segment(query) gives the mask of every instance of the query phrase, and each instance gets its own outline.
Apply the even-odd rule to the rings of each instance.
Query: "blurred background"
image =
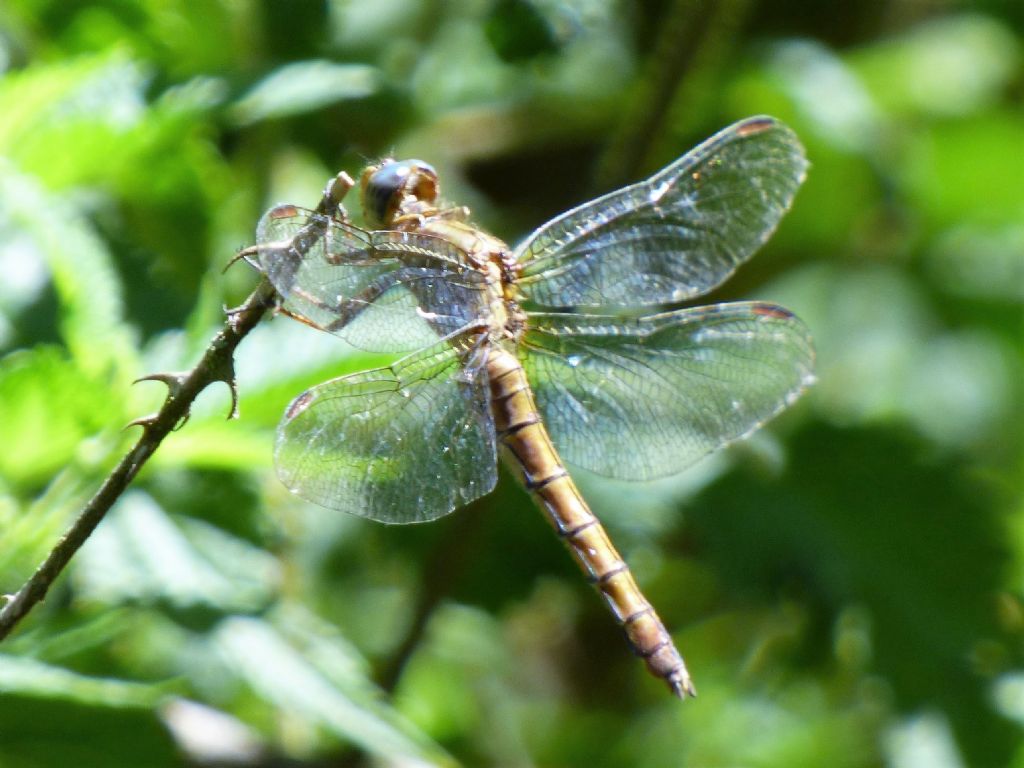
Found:
[[[813,163],[808,180],[772,242],[708,301],[755,297],[788,305],[810,325],[819,351],[818,385],[766,430],[677,477],[653,484],[618,484],[579,472],[579,481],[688,659],[701,697],[682,704],[647,674],[524,492],[504,473],[495,493],[431,526],[388,527],[327,512],[288,495],[272,473],[272,432],[287,402],[310,384],[370,365],[370,357],[285,318],[264,321],[238,350],[241,419],[227,422],[227,387],[211,387],[95,533],[44,603],[0,647],[0,766],[349,765],[1024,767],[1024,6],[1014,0],[847,2],[516,0],[274,0],[7,0],[0,8],[0,594],[18,590],[138,432],[122,425],[158,407],[165,389],[133,378],[192,366],[224,317],[258,282],[245,264],[222,271],[272,203],[315,204],[328,177],[390,152],[435,163],[448,199],[472,207],[475,222],[513,244],[557,212],[657,169],[724,125],[749,114],[774,114],[797,130]]]

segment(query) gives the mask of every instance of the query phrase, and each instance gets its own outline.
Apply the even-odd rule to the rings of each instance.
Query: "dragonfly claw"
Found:
[[[224,267],[220,273],[223,274],[238,261],[243,260],[252,266],[258,269],[259,265],[254,259],[257,255],[259,251],[259,246],[249,246],[238,251],[229,261]]]

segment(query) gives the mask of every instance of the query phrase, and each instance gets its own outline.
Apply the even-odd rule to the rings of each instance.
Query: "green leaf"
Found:
[[[3,655],[0,660],[0,761],[5,768],[62,768],[71,765],[81,768],[106,768],[112,765],[137,765],[158,768],[180,765],[172,739],[157,717],[155,707],[167,695],[160,687],[118,680],[90,677],[33,660]]]
[[[978,110],[996,101],[1004,89],[1018,76],[1022,58],[1022,45],[1009,29],[994,19],[973,13],[936,19],[918,26],[907,34],[880,42],[852,55],[851,63],[885,111],[892,115],[912,113],[946,116],[964,115]]]
[[[286,65],[275,70],[256,84],[230,108],[229,115],[237,125],[247,125],[264,120],[308,113],[340,101],[364,98],[377,92],[383,84],[377,68],[361,64],[337,64],[324,60],[309,60]]]
[[[969,223],[992,227],[1021,220],[1024,215],[1024,195],[1019,184],[1010,181],[1024,179],[1024,152],[1020,151],[1024,120],[1019,113],[1008,111],[992,113],[969,121],[951,121],[927,126],[916,132],[896,161],[899,175],[898,180],[903,192],[923,217],[936,229]]]
[[[694,534],[726,584],[749,596],[759,594],[796,595],[811,613],[809,632],[827,632],[837,613],[853,605],[864,611],[870,668],[900,694],[898,706],[912,712],[923,707],[941,709],[949,719],[972,765],[1005,764],[998,757],[1020,733],[990,717],[991,681],[975,668],[984,638],[1009,660],[1014,640],[1000,641],[994,604],[1010,562],[1010,541],[1001,517],[966,473],[959,458],[923,462],[919,455],[931,447],[894,430],[842,430],[820,427],[805,431],[793,442],[789,482],[739,474],[712,488],[690,512]],[[811,634],[805,641],[813,648],[827,640]]]
[[[477,609],[456,605],[447,605],[433,615],[424,641],[403,671],[397,701],[400,709],[435,738],[452,741],[465,737],[481,725],[482,712],[481,699],[486,699],[488,694],[505,689],[513,679],[508,650],[503,640],[499,623],[492,617]],[[493,729],[495,735],[507,733],[510,724]]]
[[[0,359],[0,401],[3,405],[3,416],[0,421],[0,474],[13,481],[30,484],[42,481],[56,470],[71,463],[83,441],[112,422],[116,424],[122,415],[120,404],[108,387],[85,374],[61,349],[50,346],[38,346],[29,350],[18,351]]]
[[[213,417],[207,420],[192,422],[163,443],[160,450],[153,458],[153,465],[161,467],[182,466],[199,469],[246,471],[270,467],[273,453],[273,436],[269,430],[253,426],[250,414],[246,411],[247,422]]]
[[[108,172],[111,164],[123,163],[122,137],[143,118],[145,109],[143,94],[146,79],[141,68],[121,53],[106,53],[27,68],[0,79],[0,114],[4,115],[0,130],[0,154],[10,158],[20,169],[34,174],[50,187],[62,187]]]
[[[97,706],[151,708],[166,694],[164,690],[155,686],[124,681],[89,677],[58,667],[49,665],[32,659],[0,655],[0,693],[27,695],[42,698],[51,698]]]
[[[559,46],[553,29],[541,10],[536,4],[527,0],[499,0],[493,5],[488,17],[483,24],[486,36],[500,58],[508,62],[527,61],[542,55],[556,52]]]
[[[125,383],[126,372],[136,370],[135,351],[131,332],[123,320],[122,287],[110,253],[83,216],[63,198],[45,192],[36,181],[15,171],[8,164],[0,164],[0,230],[26,235],[35,248],[33,255],[43,259],[48,266],[61,304],[61,330],[68,347],[79,368],[91,377],[100,378],[116,373],[121,373],[120,383]]]
[[[1024,223],[1010,222],[1004,227],[988,229],[964,225],[954,227],[943,235],[927,255],[927,264],[931,277],[950,295],[998,301],[1024,303],[1024,232]]]
[[[166,602],[176,609],[204,607],[226,612],[248,612],[260,609],[270,600],[279,577],[276,561],[268,554],[205,523],[172,519],[151,498],[140,492],[131,492],[122,499],[80,552],[75,569],[76,582],[87,597],[109,603],[136,601],[145,603]]]
[[[727,685],[716,689],[706,688],[700,692],[701,707],[667,708],[651,719],[628,729],[624,738],[613,746],[611,762],[645,768],[659,766],[666,755],[675,753],[679,765],[753,766],[786,766],[790,768],[856,768],[877,763],[876,748],[868,734],[869,700],[860,705],[831,700],[825,687],[812,682],[796,682],[779,695],[768,695]],[[688,736],[681,745],[678,733],[684,731]]]
[[[305,648],[267,622],[255,619],[233,618],[224,622],[217,631],[216,641],[228,663],[256,694],[283,712],[320,726],[342,741],[354,744],[387,762],[426,766],[450,766],[454,763],[440,748],[430,742],[385,703],[363,674],[361,664],[331,662],[330,658],[351,654],[331,638],[306,638]],[[333,643],[334,647],[325,659],[326,649]]]

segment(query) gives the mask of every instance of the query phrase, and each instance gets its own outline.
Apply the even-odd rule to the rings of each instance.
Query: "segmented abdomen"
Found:
[[[651,605],[641,593],[628,567],[614,547],[600,522],[588,507],[553,446],[537,410],[525,372],[515,355],[495,344],[490,351],[487,364],[490,382],[493,416],[498,437],[522,472],[524,484],[544,511],[559,537],[565,542],[577,563],[604,598],[637,654],[642,657],[650,672],[665,681],[677,696],[697,695],[683,660],[670,636]]]

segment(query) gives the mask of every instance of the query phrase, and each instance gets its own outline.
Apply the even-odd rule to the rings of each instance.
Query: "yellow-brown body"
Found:
[[[518,468],[524,483],[588,579],[603,596],[617,622],[623,627],[628,641],[654,676],[664,679],[676,696],[697,695],[681,655],[654,609],[641,592],[629,568],[611,542],[602,524],[589,508],[554,447],[538,411],[525,370],[514,351],[523,331],[523,315],[516,300],[515,281],[517,267],[506,244],[444,213],[433,216],[417,216],[400,223],[405,228],[436,235],[456,244],[467,254],[476,267],[487,273],[491,290],[490,341],[486,363],[495,430],[506,457]]]

